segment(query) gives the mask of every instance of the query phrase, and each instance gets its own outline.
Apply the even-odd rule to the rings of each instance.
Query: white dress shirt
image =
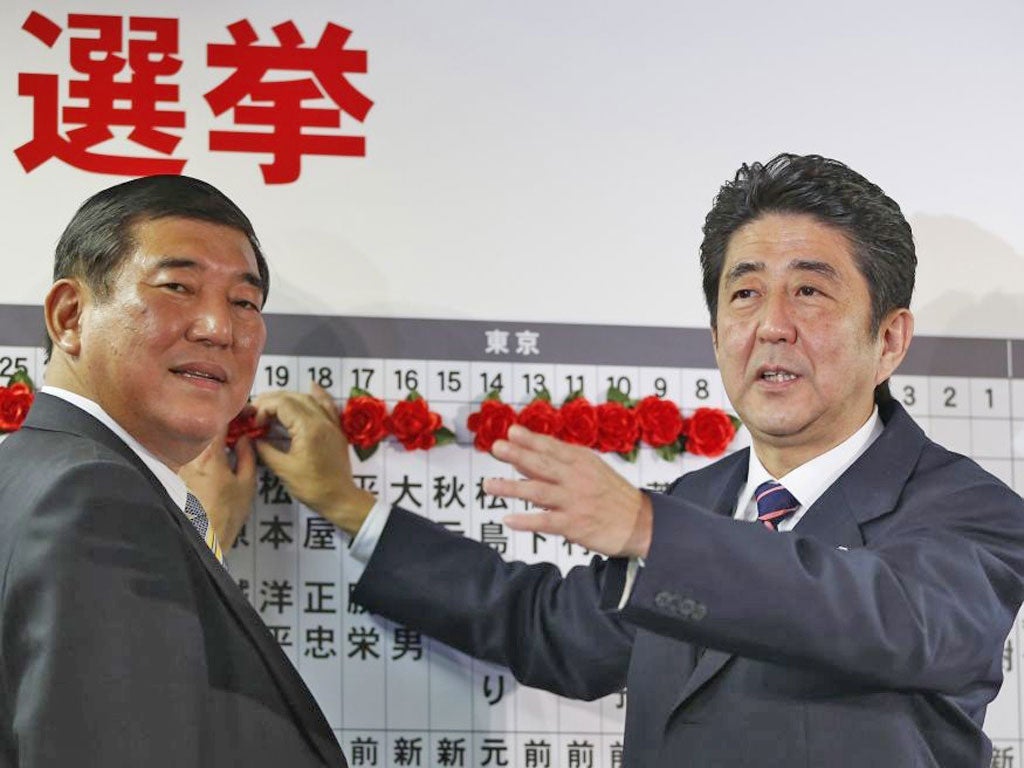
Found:
[[[798,523],[808,509],[868,448],[882,433],[884,427],[876,406],[870,417],[856,432],[840,444],[794,469],[782,477],[775,478],[766,470],[753,449],[749,453],[747,480],[737,499],[734,517],[739,520],[756,521],[757,513],[754,492],[761,483],[774,479],[783,485],[799,502],[797,510],[778,525],[778,531],[789,531]]]

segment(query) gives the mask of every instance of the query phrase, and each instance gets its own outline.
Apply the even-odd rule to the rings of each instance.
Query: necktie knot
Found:
[[[186,495],[185,514],[204,540],[219,562],[224,563],[224,556],[215,532],[210,523],[204,508],[199,499],[190,492]]]
[[[777,530],[779,524],[795,512],[800,506],[798,501],[786,488],[776,481],[770,480],[759,485],[755,491],[755,498],[758,521],[771,530]]]

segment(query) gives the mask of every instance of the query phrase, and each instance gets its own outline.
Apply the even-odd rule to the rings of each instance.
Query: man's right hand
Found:
[[[373,494],[358,487],[353,480],[347,441],[340,427],[337,409],[327,393],[315,385],[310,395],[284,391],[270,392],[256,396],[252,402],[260,422],[276,418],[287,431],[292,441],[287,451],[281,450],[264,439],[256,441],[256,449],[262,462],[282,480],[291,495],[350,535],[356,534],[377,500]]]

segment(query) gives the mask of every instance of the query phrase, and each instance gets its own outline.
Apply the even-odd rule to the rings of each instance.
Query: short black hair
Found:
[[[134,227],[140,223],[170,217],[179,217],[228,226],[245,234],[254,251],[265,304],[269,289],[269,273],[267,263],[250,220],[235,203],[209,183],[182,175],[155,175],[130,180],[102,190],[84,202],[65,229],[56,247],[53,274],[54,282],[66,278],[79,278],[100,298],[106,297],[118,270],[136,246]],[[53,345],[47,338],[46,349],[48,357]]]
[[[700,252],[704,292],[713,328],[717,327],[718,289],[729,239],[741,227],[768,213],[806,214],[841,231],[850,242],[857,267],[866,279],[871,297],[871,332],[877,332],[884,317],[893,309],[909,307],[913,291],[917,260],[911,229],[897,204],[877,186],[841,162],[820,156],[782,153],[765,163],[742,164],[733,179],[722,186],[705,221]]]

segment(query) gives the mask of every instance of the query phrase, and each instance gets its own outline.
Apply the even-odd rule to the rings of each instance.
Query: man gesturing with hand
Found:
[[[714,348],[727,395],[750,434],[752,446],[678,479],[665,494],[641,494],[589,451],[516,427],[492,449],[523,478],[487,480],[487,492],[529,501],[542,510],[505,519],[511,527],[560,535],[604,555],[563,575],[551,564],[506,563],[492,550],[397,507],[389,509],[354,486],[336,421],[297,394],[259,401],[268,414],[273,411],[294,437],[289,454],[260,449],[294,494],[354,536],[353,554],[367,565],[352,597],[371,611],[421,630],[467,653],[508,666],[519,681],[569,696],[591,699],[628,687],[624,764],[632,768],[833,766],[927,766],[985,768],[992,748],[982,729],[985,711],[1001,685],[1003,642],[1024,597],[1024,501],[973,462],[932,443],[888,392],[888,381],[905,354],[914,332],[910,305],[916,261],[911,230],[895,201],[844,164],[817,156],[780,155],[763,164],[744,165],[721,189],[705,222],[700,262]]]

